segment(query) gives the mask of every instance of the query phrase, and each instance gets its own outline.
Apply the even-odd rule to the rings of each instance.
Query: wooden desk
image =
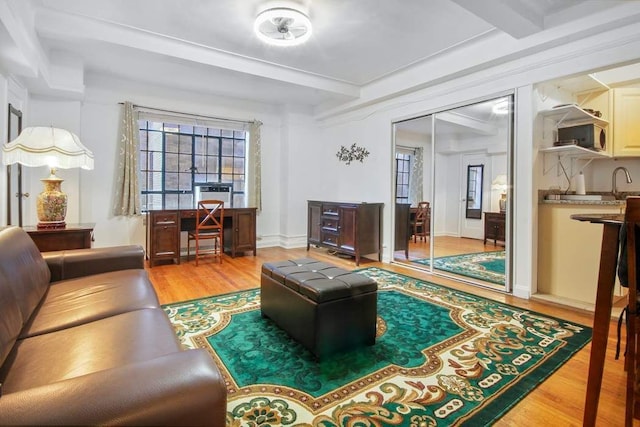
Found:
[[[85,223],[81,224],[67,224],[65,228],[38,228],[35,226],[24,226],[23,228],[30,236],[38,248],[41,252],[52,251],[90,248],[93,240],[93,230],[96,224],[90,223]]]
[[[575,214],[570,217],[576,220],[589,222],[603,225],[603,234],[594,319],[593,324],[593,338],[592,338],[584,413],[583,426],[595,426],[604,365],[610,324],[619,248],[619,236],[620,228],[624,222],[624,214]]]
[[[147,234],[146,238],[147,252],[150,268],[158,261],[169,260],[179,264],[181,251],[180,242],[180,232],[185,231],[195,230],[196,209],[184,209],[182,210],[163,210],[149,211],[147,221]],[[224,208],[224,242],[225,250],[233,257],[246,251],[252,251],[254,256],[256,255],[256,208]]]

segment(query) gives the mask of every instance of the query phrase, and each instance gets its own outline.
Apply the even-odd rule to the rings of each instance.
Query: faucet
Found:
[[[624,167],[620,166],[620,167],[615,168],[612,174],[612,193],[615,198],[618,199],[618,194],[616,186],[616,177],[617,173],[619,170],[623,170],[625,174],[626,180],[627,183],[631,183],[632,181],[629,171]]]

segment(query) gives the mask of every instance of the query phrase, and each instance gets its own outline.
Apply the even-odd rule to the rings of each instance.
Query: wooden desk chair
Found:
[[[430,202],[423,201],[418,203],[418,206],[412,224],[414,240],[415,244],[417,240],[417,236],[420,236],[421,240],[425,240],[426,242],[426,237],[430,236]]]
[[[222,262],[222,254],[224,250],[223,234],[224,206],[224,201],[218,200],[203,200],[198,203],[196,218],[196,229],[188,232],[188,250],[187,259],[189,261],[191,240],[195,240],[195,254],[196,266],[198,266],[198,260],[201,255],[213,255],[219,259],[220,263]],[[213,248],[200,249],[200,240],[213,241]]]
[[[640,418],[640,412],[637,407],[638,401],[638,369],[640,365],[640,357],[638,357],[638,302],[638,268],[640,253],[638,246],[640,234],[640,197],[630,197],[626,200],[625,223],[621,232],[621,250],[618,270],[621,286],[628,286],[627,327],[627,348],[625,362],[625,368],[627,372],[627,382],[625,408],[625,426],[632,427],[634,418]]]

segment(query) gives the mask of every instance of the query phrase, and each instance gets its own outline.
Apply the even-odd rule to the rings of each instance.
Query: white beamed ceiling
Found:
[[[258,8],[266,1],[247,0],[1,0],[0,5],[0,67],[24,83],[32,93],[54,93],[76,98],[83,97],[85,80],[95,82],[102,76],[209,95],[219,95],[278,105],[302,105],[320,112],[336,112],[426,86],[450,75],[476,71],[553,46],[592,27],[601,31],[640,21],[640,2],[572,0],[404,0],[400,1],[364,0],[304,0],[315,32],[305,45],[286,48],[269,46],[259,41],[251,31]]]

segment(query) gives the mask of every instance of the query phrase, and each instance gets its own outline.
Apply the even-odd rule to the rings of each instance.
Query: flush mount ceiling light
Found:
[[[293,8],[287,7],[275,7],[263,11],[259,13],[254,24],[254,31],[259,39],[267,43],[279,46],[290,46],[302,44],[311,37],[312,29],[311,23],[307,15]]]

